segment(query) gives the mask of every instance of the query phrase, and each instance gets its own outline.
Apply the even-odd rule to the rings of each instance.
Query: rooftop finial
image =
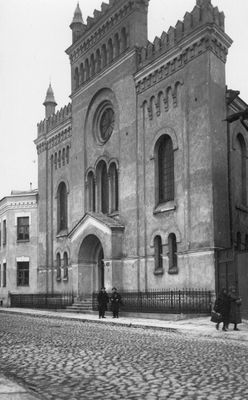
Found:
[[[73,43],[79,39],[82,35],[84,31],[84,21],[83,23],[82,13],[78,2],[77,5],[72,22],[70,25],[70,27],[72,31],[72,37]]]
[[[55,109],[57,104],[54,97],[54,93],[50,81],[49,87],[48,87],[45,100],[43,104],[45,106],[46,112],[46,118],[47,118],[55,112]]]

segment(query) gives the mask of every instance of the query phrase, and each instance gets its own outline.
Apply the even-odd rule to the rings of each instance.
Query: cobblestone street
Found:
[[[199,338],[178,333],[98,324],[90,322],[83,322],[22,315],[0,314],[0,372],[33,390],[44,398],[57,400],[92,399],[188,399],[224,399],[243,400],[248,398],[248,348],[247,343],[227,340],[221,337],[217,339]]]

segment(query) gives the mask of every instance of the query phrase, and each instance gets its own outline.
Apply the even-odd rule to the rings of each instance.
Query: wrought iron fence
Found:
[[[144,292],[133,292],[131,291],[119,292],[123,303],[121,307],[122,311],[130,312],[159,313],[172,313],[179,314],[177,313],[194,314],[209,314],[211,310],[211,302],[214,294],[210,291],[204,290],[184,289],[186,290],[165,290],[159,291],[155,290],[151,290]],[[93,293],[93,310],[97,310],[97,293]],[[109,310],[111,309],[111,305],[109,304]]]
[[[74,295],[72,291],[67,293],[57,293],[49,294],[45,293],[33,294],[10,294],[10,306],[13,307],[29,308],[46,309],[62,309],[73,304],[74,300]]]

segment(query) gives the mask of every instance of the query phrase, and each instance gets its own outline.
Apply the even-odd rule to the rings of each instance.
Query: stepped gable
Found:
[[[41,135],[47,133],[53,129],[54,128],[65,122],[70,118],[71,118],[71,111],[72,107],[70,102],[69,104],[63,107],[47,119],[45,119],[39,123],[37,124],[38,134],[39,135]]]
[[[225,30],[224,22],[225,18],[224,13],[219,11],[218,7],[214,7],[211,2],[211,0],[197,0],[196,5],[192,11],[185,13],[183,21],[178,21],[174,27],[171,26],[167,32],[163,32],[160,38],[156,37],[152,43],[148,42],[146,47],[141,48],[139,52],[139,68],[141,68],[152,60],[158,57],[169,50],[195,30],[200,27],[207,24],[214,24],[224,32]]]

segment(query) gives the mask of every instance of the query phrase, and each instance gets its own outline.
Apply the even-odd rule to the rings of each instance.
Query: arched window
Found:
[[[60,182],[57,193],[57,218],[58,232],[67,229],[67,191],[66,186],[64,182]]]
[[[97,49],[96,54],[96,71],[99,72],[100,72],[101,68],[101,56],[100,51],[101,50]]]
[[[65,148],[63,148],[62,153],[62,164],[64,167],[65,163]]]
[[[57,276],[57,280],[60,280],[61,278],[61,258],[60,253],[57,253],[56,258],[56,262]]]
[[[237,232],[237,246],[236,246],[238,251],[242,250],[241,249],[242,240],[241,239],[241,233],[239,232]]]
[[[109,170],[110,182],[110,193],[111,199],[110,197],[111,205],[110,203],[111,211],[112,212],[113,212],[117,211],[119,207],[118,200],[118,172],[115,163],[112,163],[110,166]]]
[[[69,164],[69,157],[70,149],[68,145],[66,148],[66,163]]]
[[[85,62],[85,80],[89,79],[90,75],[90,68],[88,59],[86,59]]]
[[[80,82],[81,84],[84,83],[85,78],[84,73],[84,67],[82,62],[80,65]]]
[[[67,252],[64,252],[63,257],[63,269],[64,271],[63,275],[63,279],[69,278],[68,277],[68,256]]]
[[[55,169],[56,171],[57,167],[57,153],[55,153],[54,161]]]
[[[242,204],[246,206],[247,204],[247,197],[246,168],[246,147],[244,137],[240,134],[238,134],[237,139],[237,151],[238,159],[236,160],[236,164],[237,172],[236,181],[238,193],[239,200]]]
[[[95,75],[95,63],[94,54],[92,54],[90,60],[90,71],[91,69],[90,74],[91,76]]]
[[[78,67],[76,67],[75,70],[75,74],[74,78],[75,82],[75,88],[76,90],[79,86],[79,74]]]
[[[51,170],[53,170],[54,164],[54,157],[55,156],[51,155]]]
[[[168,247],[169,253],[168,251],[169,261],[169,268],[168,272],[171,273],[176,273],[178,272],[177,257],[177,246],[176,237],[174,233],[170,233],[168,239]]]
[[[113,60],[113,43],[111,37],[108,42],[108,60],[110,64]]]
[[[155,273],[158,272],[162,272],[163,268],[162,249],[162,241],[160,236],[156,236],[154,239],[154,250],[155,268]]]
[[[87,179],[88,197],[88,210],[94,212],[95,210],[95,180],[93,172],[91,172],[93,171],[89,172]]]
[[[102,60],[102,67],[105,67],[107,64],[107,51],[106,46],[104,43],[102,46],[102,58],[101,56]]]
[[[171,138],[167,135],[163,135],[159,140],[157,144],[156,159],[156,175],[157,203],[163,203],[169,201],[174,200],[174,155],[173,144]]]
[[[120,45],[119,36],[117,32],[114,37],[114,56],[117,57],[119,56],[120,52]]]
[[[123,27],[121,31],[121,51],[125,51],[127,47],[127,36],[125,27]]]
[[[58,166],[60,169],[61,165],[61,152],[59,149],[58,156]]]
[[[104,161],[100,161],[97,167],[97,181],[98,201],[98,208],[102,213],[107,214],[109,213],[109,191],[108,180],[107,167],[105,162]]]

